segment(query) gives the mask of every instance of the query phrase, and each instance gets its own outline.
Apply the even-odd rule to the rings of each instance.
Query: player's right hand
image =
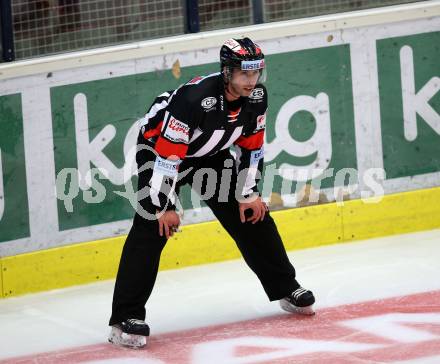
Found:
[[[169,210],[162,213],[157,213],[159,228],[159,235],[161,236],[165,235],[168,240],[178,229],[180,224],[180,218],[178,214],[174,211],[173,210]]]

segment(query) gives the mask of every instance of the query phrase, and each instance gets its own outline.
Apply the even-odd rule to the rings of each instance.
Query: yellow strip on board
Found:
[[[4,297],[3,292],[3,275],[2,262],[0,258],[0,298],[3,298]]]
[[[344,241],[357,240],[389,235],[406,233],[415,231],[432,229],[440,226],[440,188],[430,188],[432,189],[417,190],[384,196],[383,200],[379,203],[365,203],[360,200],[347,201],[344,205],[343,212]]]
[[[341,207],[334,203],[277,211],[271,213],[276,222],[287,250],[294,250],[341,242],[409,232],[440,227],[440,187],[430,189],[420,190],[384,196],[380,203],[369,204],[360,200],[346,201]],[[77,244],[8,257],[0,258],[0,288],[3,284],[3,297],[7,297],[114,278],[116,273],[123,244],[126,236],[118,237]],[[240,254],[235,244],[218,222],[214,221],[185,226],[182,227],[183,232],[172,237],[168,242],[162,255],[160,269],[172,269],[239,258]]]
[[[284,243],[286,250],[294,250],[341,242],[343,237],[342,222],[342,213],[341,208],[334,203],[318,205],[278,211],[271,213],[277,225],[279,231]]]
[[[173,236],[167,243],[162,254],[159,270],[163,270],[189,266],[235,259],[240,257],[240,253],[233,240],[225,231],[218,221],[214,221],[184,226],[181,227],[182,232]]]
[[[123,237],[117,237],[55,248],[2,258],[3,272],[3,287],[4,297],[14,296],[26,293],[35,292],[64,287],[112,278],[115,276],[117,268],[116,260],[119,259],[123,242]]]

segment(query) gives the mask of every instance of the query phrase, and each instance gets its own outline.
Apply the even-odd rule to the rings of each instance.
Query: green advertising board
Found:
[[[388,178],[397,178],[440,171],[440,40],[440,31],[402,37],[390,38],[377,41],[377,54],[382,135],[384,167]]]
[[[269,107],[267,113],[265,155],[266,172],[272,168],[277,171],[269,190],[292,199],[305,183],[317,184],[330,197],[336,187],[343,185],[366,187],[361,174],[370,169],[383,167],[387,177],[379,183],[390,193],[440,185],[440,50],[440,31],[434,31],[397,37],[392,35],[409,33],[400,23],[386,28],[370,27],[361,34],[356,29],[348,30],[336,41],[322,40],[322,34],[315,34],[299,39],[285,38],[268,42],[272,47],[266,56]],[[22,251],[32,250],[38,239],[54,246],[60,243],[90,240],[125,232],[123,224],[134,216],[134,209],[127,187],[130,183],[136,191],[136,176],[130,172],[127,151],[136,144],[137,120],[144,116],[156,96],[165,91],[172,90],[197,75],[204,75],[219,71],[219,66],[210,52],[184,53],[181,59],[183,64],[204,63],[180,68],[178,62],[180,54],[110,63],[63,70],[50,75],[39,75],[27,83],[28,79],[7,80],[0,97],[0,242],[12,242],[6,253],[14,253],[13,240],[30,237]],[[181,189],[181,203],[185,210],[193,208],[190,188]],[[47,229],[36,229],[34,224],[42,223],[41,210],[49,210],[50,224]],[[203,211],[196,210],[186,215],[190,222],[209,219]],[[40,165],[42,175],[26,176],[26,166]],[[98,225],[121,222],[108,235]],[[32,148],[24,143],[24,135],[32,137]],[[45,147],[37,157],[35,152],[40,144]],[[166,69],[156,69],[163,59]],[[307,175],[294,175],[299,171],[307,171]],[[355,172],[345,179],[346,170]],[[45,97],[39,104],[40,90]],[[59,198],[71,194],[70,200]],[[27,196],[38,196],[29,202]],[[342,170],[344,179],[337,178]],[[368,135],[373,140],[362,140]]]
[[[298,167],[309,167],[317,170],[318,177],[322,177],[319,170],[332,170],[320,183],[321,188],[334,187],[337,172],[345,168],[357,169],[351,69],[349,45],[340,45],[272,55],[268,57],[268,77],[267,86],[269,93],[269,104],[267,128],[266,163],[275,163],[277,169],[283,166]],[[274,192],[281,192],[282,177],[275,178]],[[292,183],[290,191],[282,191],[286,193],[296,192],[296,183]],[[307,183],[312,178],[305,178]]]
[[[18,239],[28,237],[30,233],[29,222],[29,213],[28,204],[24,145],[23,132],[22,102],[20,94],[14,94],[10,95],[0,96],[0,208],[0,242]]]

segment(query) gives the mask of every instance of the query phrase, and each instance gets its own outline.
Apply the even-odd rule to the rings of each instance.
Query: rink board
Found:
[[[218,47],[227,37],[247,35],[258,41],[265,51],[270,76],[267,81],[270,102],[265,147],[266,172],[273,163],[279,171],[319,165],[325,172],[332,171],[332,176],[322,179],[320,201],[336,201],[336,187],[346,184],[337,182],[338,172],[357,171],[357,178],[349,178],[347,190],[355,189],[344,206],[334,203],[272,212],[288,251],[440,227],[440,131],[436,117],[418,115],[413,125],[403,114],[406,105],[415,113],[420,106],[414,97],[416,90],[429,89],[420,99],[435,93],[429,104],[440,114],[440,90],[438,86],[440,48],[431,46],[440,42],[440,4],[434,0],[412,4],[187,35],[17,62],[0,67],[0,298],[114,278],[123,244],[133,213],[127,197],[123,197],[125,176],[124,167],[130,165],[126,146],[133,145],[137,132],[137,119],[145,113],[145,100],[152,100],[159,90],[170,90],[194,76],[218,70]],[[171,269],[240,258],[240,254],[233,241],[207,211],[188,204],[188,194],[181,193],[185,216],[183,232],[170,240],[164,250],[160,270]],[[92,144],[110,160],[110,179],[100,179],[107,192],[103,201],[90,201],[93,190],[82,186],[73,200],[72,212],[59,194],[68,183],[55,184],[62,170],[71,169],[80,172],[80,165],[102,166],[79,146],[105,140],[111,144]],[[372,189],[364,178],[373,169],[383,170],[387,176],[376,181],[384,189],[385,197],[380,204],[368,204],[356,199]],[[291,190],[282,192],[283,183],[290,178],[278,176],[267,191],[285,196],[284,206],[297,206],[297,179],[292,180]],[[292,105],[302,104],[305,97],[317,106],[318,95],[326,95],[329,101],[311,124],[306,109],[298,109],[293,123]],[[402,92],[414,81],[414,95]],[[304,149],[315,148],[310,156],[303,156]]]
[[[436,228],[440,227],[440,187],[428,189],[419,190],[384,196],[380,203],[366,203],[361,200],[345,201],[343,205],[333,203],[272,212],[287,250],[294,250],[375,237]],[[0,262],[1,267],[2,297],[8,297],[114,278],[125,236],[94,241],[2,258]],[[206,222],[182,227],[183,232],[170,239],[162,255],[160,270],[172,269],[239,258],[240,254],[234,243],[218,222]]]
[[[282,196],[284,207],[298,207],[305,180],[320,191],[320,201],[333,202],[338,198],[335,189],[344,185],[352,200],[360,198],[364,192],[377,191],[371,188],[371,179],[388,194],[440,186],[440,131],[435,113],[413,116],[432,93],[440,94],[436,79],[440,74],[440,48],[431,46],[440,43],[440,2],[426,1],[416,3],[185,35],[0,64],[0,256],[5,257],[116,237],[128,233],[135,208],[129,182],[136,186],[130,146],[134,146],[139,128],[138,122],[154,98],[163,91],[173,89],[196,76],[218,71],[218,48],[226,38],[248,36],[257,41],[265,52],[269,77],[265,80],[269,103],[267,115],[264,164],[266,172],[274,167],[274,179],[262,179],[260,186],[265,199],[274,193]],[[185,213],[184,225],[214,220],[213,213],[197,205],[185,185],[179,196]],[[429,104],[440,116],[440,97],[433,96]],[[94,173],[93,184],[83,180],[89,173]],[[300,237],[294,244],[307,244]],[[415,99],[415,91],[426,90]],[[300,219],[302,212],[296,212],[293,217]]]

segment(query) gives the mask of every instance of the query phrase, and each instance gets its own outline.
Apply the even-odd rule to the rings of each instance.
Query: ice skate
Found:
[[[297,288],[291,295],[284,298],[279,301],[281,308],[287,312],[296,313],[304,315],[314,315],[315,313],[313,306],[315,299],[312,292],[301,287]]]
[[[108,341],[114,344],[134,348],[141,348],[145,346],[147,342],[147,338],[150,332],[149,326],[142,320],[134,319],[129,319],[117,324],[113,325],[109,336]]]

